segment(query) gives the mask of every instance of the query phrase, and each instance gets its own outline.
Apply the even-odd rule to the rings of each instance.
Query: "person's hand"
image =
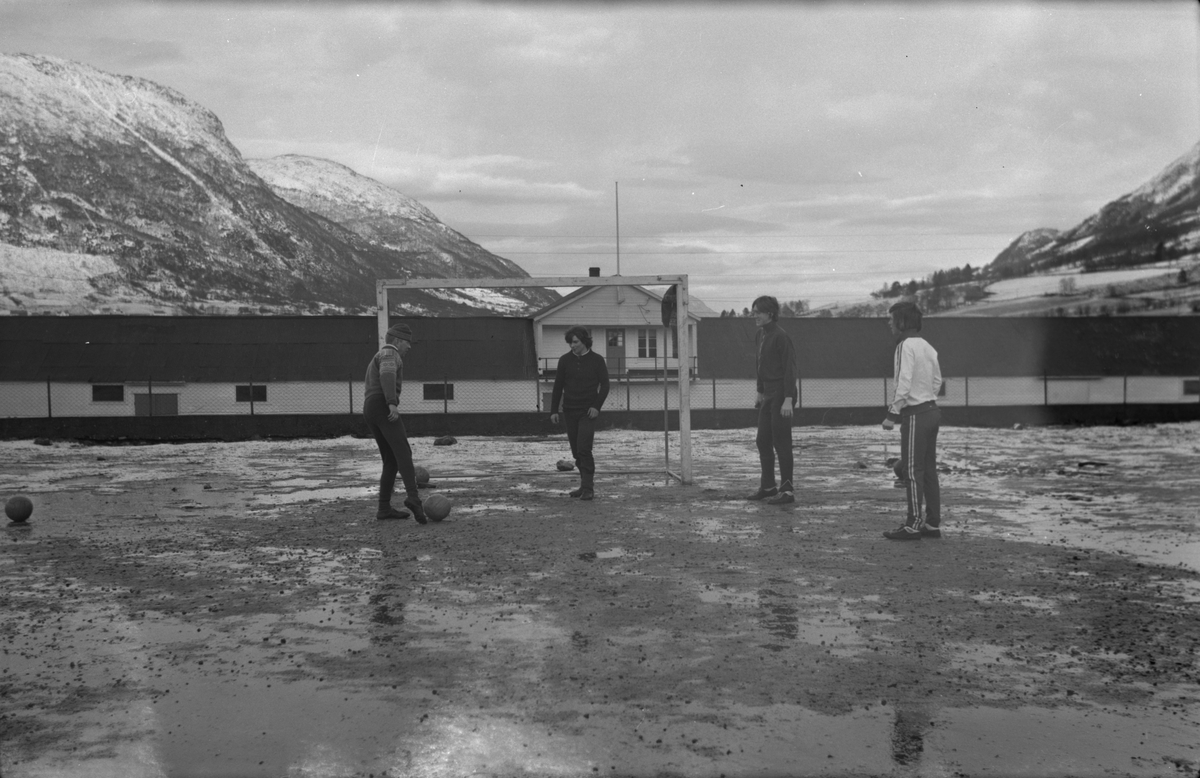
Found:
[[[793,405],[789,402],[785,402],[781,407],[781,415],[786,418],[790,419],[793,415]]]
[[[894,422],[890,419],[886,418],[882,423],[882,429],[890,431],[894,429]]]
[[[397,405],[389,405],[388,421],[393,422],[397,421],[400,417],[400,414]]]
[[[757,410],[761,407],[765,399],[764,394],[760,392],[761,393],[757,393],[755,402],[753,407]]]
[[[558,413],[552,413],[550,417],[552,424],[558,425],[560,420]]]
[[[588,409],[588,415],[589,419],[593,419],[597,418],[599,414],[599,410],[593,407]]]

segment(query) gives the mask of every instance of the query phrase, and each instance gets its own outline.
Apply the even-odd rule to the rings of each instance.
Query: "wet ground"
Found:
[[[903,496],[883,462],[896,452],[894,434],[866,428],[798,428],[799,503],[782,508],[744,502],[757,470],[751,430],[695,432],[696,484],[685,488],[656,473],[600,474],[593,503],[567,499],[573,476],[555,470],[565,440],[460,438],[454,447],[416,439],[416,456],[454,508],[441,524],[375,521],[372,487],[377,465],[372,442],[354,439],[106,447],[0,441],[0,495],[27,493],[36,505],[31,521],[0,536],[0,776],[31,776],[1127,776],[1200,776],[1200,424],[1152,427],[1000,430],[944,429],[940,442],[945,513],[942,540],[890,543],[879,533],[900,523]],[[615,431],[598,436],[602,470],[653,470],[662,466],[662,434]]]

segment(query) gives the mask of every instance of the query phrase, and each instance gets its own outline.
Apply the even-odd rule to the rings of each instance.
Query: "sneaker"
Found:
[[[778,489],[775,485],[771,487],[767,488],[760,487],[758,491],[752,495],[746,498],[752,501],[760,501],[774,496],[778,494]]]
[[[404,504],[412,513],[413,517],[418,523],[423,525],[427,523],[427,518],[420,500],[412,497],[408,497],[404,500]]]
[[[568,493],[569,497],[574,498],[581,498],[585,490],[582,486],[573,490]]]
[[[890,540],[900,540],[904,541],[911,540],[920,540],[923,534],[916,528],[906,525],[902,525],[895,530],[885,531],[882,536]]]
[[[406,519],[411,515],[408,511],[397,509],[389,505],[378,510],[376,516],[377,520]]]
[[[928,525],[924,525],[920,528],[919,532],[922,537],[940,539],[942,535],[939,527]]]
[[[581,488],[579,498],[584,501],[590,501],[594,499],[594,490],[590,488]]]
[[[896,479],[893,483],[893,488],[906,489],[910,483],[909,479]]]
[[[768,505],[778,505],[791,504],[796,502],[792,491],[783,491],[766,501]]]

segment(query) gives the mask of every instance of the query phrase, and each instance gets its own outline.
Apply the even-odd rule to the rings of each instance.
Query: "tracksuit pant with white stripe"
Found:
[[[940,409],[933,402],[901,410],[901,461],[899,465],[903,467],[903,476],[906,480],[907,510],[906,527],[919,528],[923,523],[934,529],[940,525],[940,487],[936,463],[936,443],[941,421]]]

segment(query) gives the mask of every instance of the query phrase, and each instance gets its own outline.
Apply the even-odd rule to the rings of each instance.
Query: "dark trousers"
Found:
[[[767,394],[759,407],[756,445],[758,449],[762,471],[761,480],[761,488],[768,489],[775,486],[775,464],[778,457],[781,482],[784,486],[790,486],[793,478],[792,419],[782,415],[781,410],[785,398],[781,395]]]
[[[901,415],[901,462],[897,465],[902,468],[901,476],[906,479],[907,509],[906,525],[918,527],[923,521],[931,527],[940,526],[940,485],[936,465],[936,443],[941,421],[940,409],[934,408],[909,415]]]
[[[567,429],[567,433],[572,455],[581,475],[581,486],[593,489],[594,483],[595,464],[593,454],[593,446],[595,430],[595,420],[588,417],[588,410],[565,410],[564,415]]]
[[[389,505],[398,471],[402,479],[407,495],[419,501],[419,496],[411,450],[402,419],[389,422],[387,400],[381,396],[372,396],[365,401],[363,413],[365,421],[377,444],[382,461],[382,469],[379,485],[379,503]]]

